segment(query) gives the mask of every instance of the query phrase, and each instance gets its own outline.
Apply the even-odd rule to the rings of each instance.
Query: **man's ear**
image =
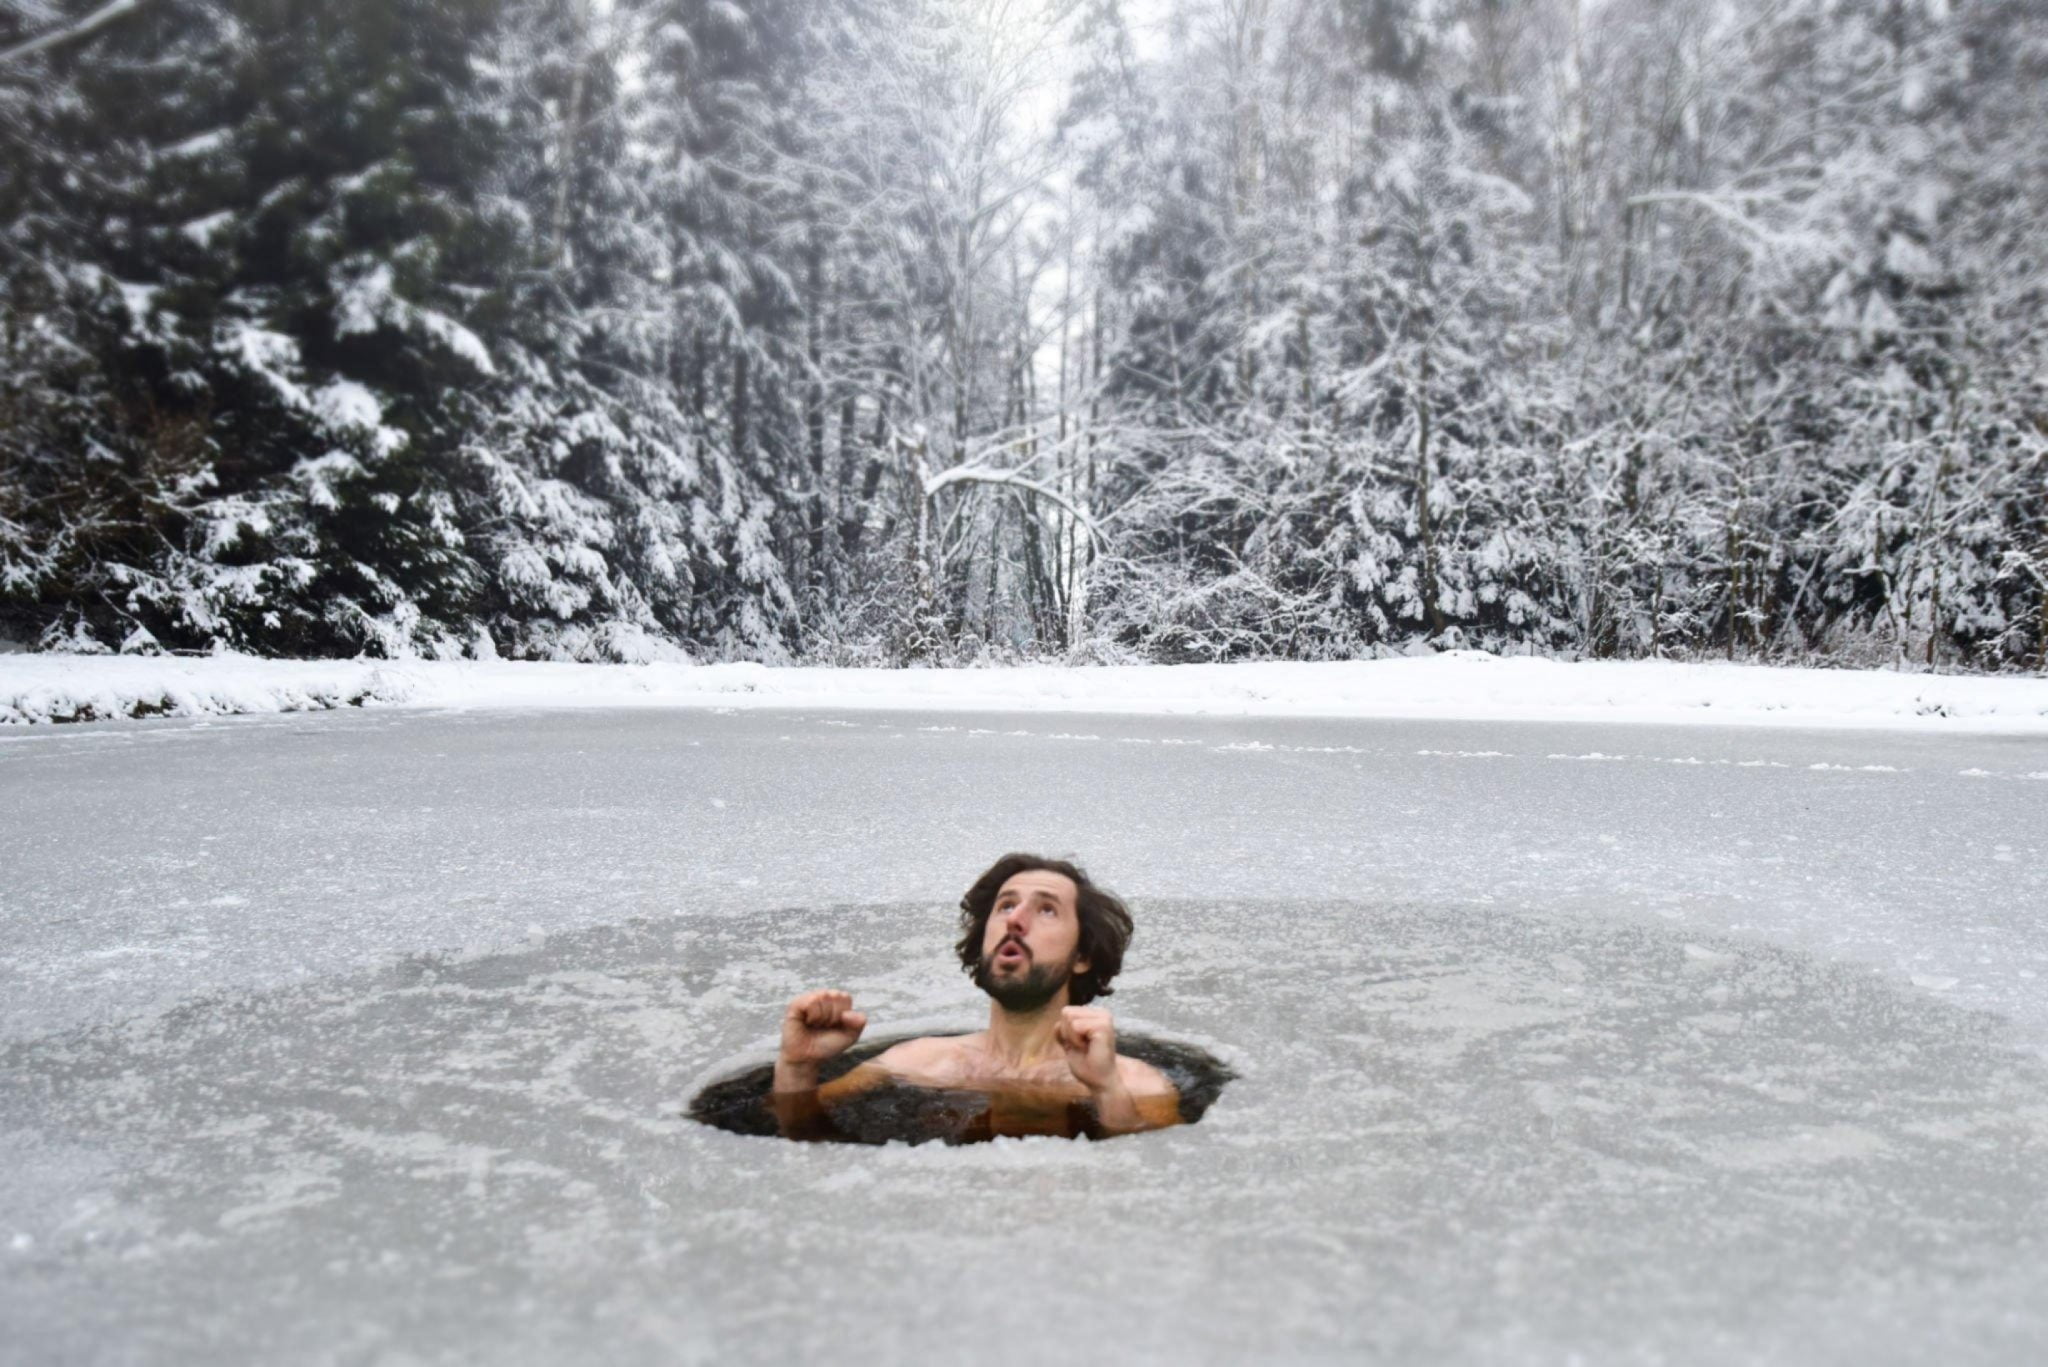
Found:
[[[1076,975],[1088,973],[1092,967],[1091,961],[1085,956],[1075,958],[1072,971]]]

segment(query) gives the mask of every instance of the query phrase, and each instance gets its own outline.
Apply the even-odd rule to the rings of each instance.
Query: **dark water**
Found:
[[[698,1122],[739,1134],[823,1142],[879,1145],[891,1142],[964,1144],[1028,1135],[1107,1139],[1083,1103],[1028,1092],[940,1089],[897,1083],[858,1093],[833,1105],[827,1114],[791,1133],[769,1104],[774,1065],[764,1064],[708,1085],[691,1101],[687,1114]],[[1158,1067],[1177,1088],[1180,1123],[1198,1122],[1235,1073],[1207,1052],[1186,1043],[1119,1034],[1117,1051]],[[841,1076],[901,1040],[892,1038],[866,1043],[820,1066],[820,1085]]]

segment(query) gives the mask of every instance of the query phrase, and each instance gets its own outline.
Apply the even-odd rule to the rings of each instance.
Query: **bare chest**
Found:
[[[984,1090],[1027,1090],[1041,1094],[1077,1098],[1086,1097],[1086,1089],[1076,1080],[1062,1057],[1020,1068],[972,1048],[956,1047],[937,1051],[891,1070],[904,1082],[933,1087]]]

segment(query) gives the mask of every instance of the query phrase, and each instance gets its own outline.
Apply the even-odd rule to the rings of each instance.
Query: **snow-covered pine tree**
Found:
[[[55,134],[98,221],[69,240],[45,236],[30,250],[94,302],[80,346],[105,378],[105,397],[75,436],[126,497],[129,542],[101,556],[71,601],[85,628],[104,642],[146,637],[180,647],[219,645],[290,654],[453,649],[475,582],[450,497],[449,396],[493,373],[493,356],[465,316],[489,289],[477,279],[502,259],[507,226],[474,199],[480,169],[496,157],[492,130],[466,103],[469,52],[492,18],[488,0],[347,7],[233,0],[162,0],[47,58],[32,80],[59,80],[71,96]]]

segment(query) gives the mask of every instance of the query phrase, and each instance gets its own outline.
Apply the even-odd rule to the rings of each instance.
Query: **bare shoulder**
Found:
[[[1118,1076],[1133,1097],[1177,1095],[1177,1089],[1162,1071],[1151,1064],[1126,1055],[1118,1055]]]

